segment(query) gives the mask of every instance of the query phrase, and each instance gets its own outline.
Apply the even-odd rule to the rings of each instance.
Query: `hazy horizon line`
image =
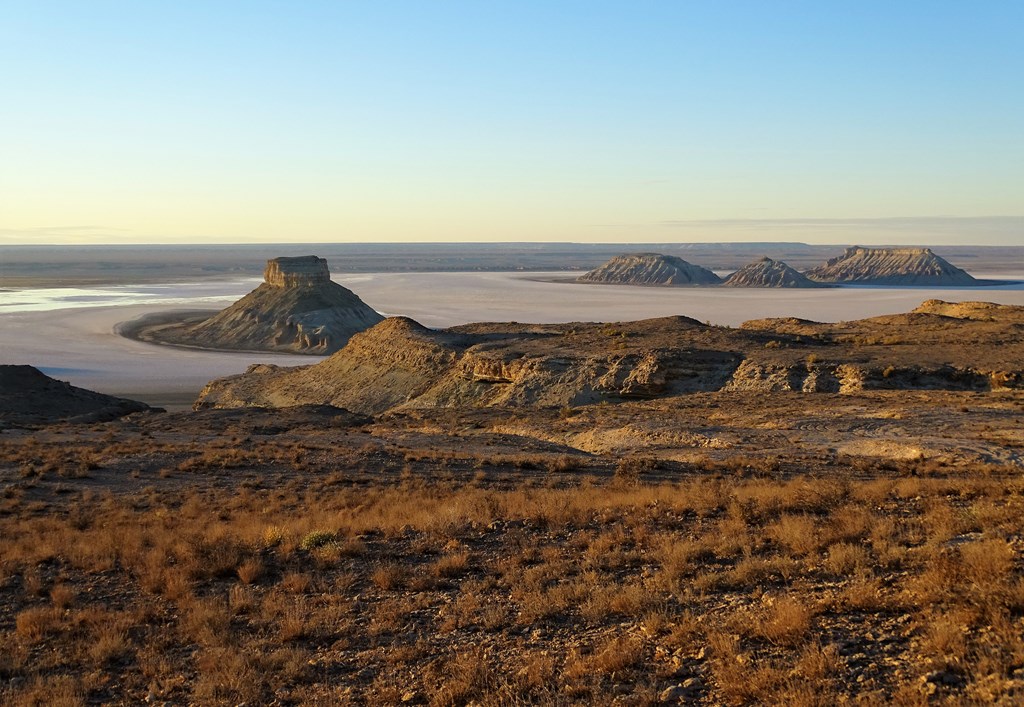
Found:
[[[497,244],[502,243],[607,245],[637,243],[746,243],[750,242],[803,243],[810,245],[844,245],[862,242],[879,244],[878,238],[896,238],[890,245],[911,245],[901,241],[905,238],[914,238],[917,244],[959,245],[947,241],[952,236],[970,237],[972,242],[963,245],[1006,247],[1014,244],[1005,242],[1017,234],[1024,236],[1024,215],[949,216],[727,218],[709,219],[674,219],[643,223],[593,224],[587,228],[612,229],[630,229],[637,232],[634,238],[595,238],[591,236],[561,238],[525,236],[516,240],[466,239],[390,239],[386,238],[342,239],[314,236],[301,240],[267,237],[245,238],[205,235],[160,236],[140,234],[123,228],[88,225],[43,226],[26,228],[0,228],[0,246],[65,246],[84,245],[107,246],[154,246],[193,245],[222,246],[291,244],[446,244]],[[732,231],[735,238],[720,240],[666,237],[667,231],[690,232],[695,230]],[[772,236],[783,230],[800,230],[800,240]],[[755,240],[738,236],[749,235],[751,230],[764,231],[764,237]],[[808,239],[814,229],[824,232]]]

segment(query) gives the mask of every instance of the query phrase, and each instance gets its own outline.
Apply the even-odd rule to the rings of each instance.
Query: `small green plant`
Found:
[[[322,547],[336,540],[336,534],[330,531],[324,530],[315,530],[306,534],[300,542],[300,548],[307,551]]]

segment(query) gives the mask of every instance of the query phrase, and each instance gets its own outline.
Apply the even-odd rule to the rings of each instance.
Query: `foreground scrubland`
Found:
[[[0,702],[18,705],[134,704],[638,704],[667,703],[907,704],[1018,703],[1024,699],[1024,485],[1017,465],[833,456],[818,463],[726,449],[688,458],[644,449],[589,455],[513,438],[458,436],[444,420],[385,429],[338,416],[335,425],[186,429],[155,416],[136,422],[3,433],[0,454]]]

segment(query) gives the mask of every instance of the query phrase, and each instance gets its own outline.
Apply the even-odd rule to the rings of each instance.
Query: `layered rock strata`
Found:
[[[724,280],[723,285],[731,287],[764,288],[816,288],[827,287],[827,284],[811,280],[798,271],[784,263],[767,257],[763,257],[733,273]]]
[[[584,283],[621,284],[656,286],[713,285],[721,283],[721,278],[708,269],[692,264],[675,256],[652,253],[638,253],[614,257],[603,265],[581,276],[577,280]]]
[[[856,246],[847,249],[842,256],[830,259],[824,264],[805,273],[806,277],[820,282],[915,286],[968,286],[977,284],[977,280],[965,271],[936,255],[928,248],[868,248]]]
[[[682,316],[613,324],[581,323],[553,325],[477,324],[432,331],[407,318],[392,318],[352,338],[348,346],[317,365],[292,368],[258,365],[243,374],[208,383],[196,407],[282,407],[299,404],[330,404],[368,415],[397,409],[466,406],[562,406],[641,398],[666,398],[700,392],[731,391],[850,393],[865,389],[945,389],[989,391],[1022,387],[1024,378],[1024,307],[999,307],[978,319],[979,304],[964,310],[969,316],[949,316],[954,310],[944,303],[928,302],[921,311],[832,324],[793,319],[751,321],[736,329],[706,325]]]
[[[274,258],[268,262],[264,274],[265,282],[229,307],[197,324],[179,324],[151,331],[148,337],[162,342],[218,349],[320,354],[330,354],[342,348],[352,335],[379,323],[384,318],[367,305],[353,292],[331,281],[326,261],[316,256]]]

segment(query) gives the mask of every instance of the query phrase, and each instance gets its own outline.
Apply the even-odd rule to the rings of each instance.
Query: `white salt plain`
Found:
[[[1024,306],[1024,272],[981,277],[1004,280],[1007,284],[969,288],[882,288],[852,287],[806,290],[709,288],[661,288],[574,284],[566,273],[395,273],[336,275],[334,280],[356,292],[368,304],[386,315],[405,315],[434,328],[479,321],[511,321],[545,323],[580,321],[623,321],[680,314],[715,324],[734,326],[749,319],[791,316],[820,321],[839,321],[908,311],[929,298],[957,301],[979,300]],[[208,380],[244,371],[249,364],[260,362],[295,366],[317,362],[316,356],[211,352],[154,345],[126,339],[113,332],[116,325],[151,312],[187,309],[220,309],[255,287],[259,279],[248,279],[87,288],[20,289],[0,292],[0,363],[30,364],[72,384],[172,408],[186,407]]]

